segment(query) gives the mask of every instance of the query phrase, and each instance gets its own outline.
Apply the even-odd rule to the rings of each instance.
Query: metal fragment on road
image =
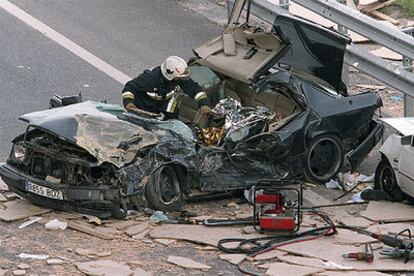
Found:
[[[21,224],[21,225],[17,228],[22,229],[28,226],[41,220],[43,218],[39,217],[31,217],[33,218],[29,218],[31,219]]]
[[[200,263],[184,257],[174,256],[170,256],[172,255],[168,256],[167,262],[184,268],[199,269],[210,269],[211,267],[207,265]]]
[[[49,255],[39,255],[35,254],[19,253],[21,254],[17,255],[20,259],[28,259],[41,260],[45,260],[49,258]]]
[[[88,275],[113,276],[112,275],[124,276],[128,276],[132,274],[132,272],[129,266],[125,264],[116,262],[111,260],[98,260],[100,261],[84,262],[80,262],[75,264],[79,271]]]

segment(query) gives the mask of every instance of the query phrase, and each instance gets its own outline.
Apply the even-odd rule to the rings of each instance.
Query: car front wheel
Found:
[[[315,137],[310,143],[306,157],[306,161],[304,171],[306,179],[311,182],[318,183],[326,183],[336,175],[342,167],[344,158],[344,153],[341,141],[337,137],[333,135],[326,134]]]
[[[404,194],[399,187],[394,171],[391,165],[387,159],[383,158],[378,165],[376,169],[375,176],[375,189],[384,191],[389,197],[393,201],[401,201],[405,199],[405,195]]]
[[[184,204],[184,197],[181,191],[179,179],[175,169],[171,166],[166,165],[160,168],[153,173],[148,184],[145,189],[145,193],[148,204],[151,209],[155,210],[168,212],[177,211],[181,210]]]

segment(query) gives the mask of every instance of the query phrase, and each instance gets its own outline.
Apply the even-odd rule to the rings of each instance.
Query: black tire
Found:
[[[337,136],[328,134],[324,134],[316,137],[310,142],[306,155],[304,173],[306,180],[310,182],[324,184],[336,176],[342,167],[344,160],[344,150],[341,142]]]
[[[150,208],[154,210],[168,212],[177,211],[181,210],[184,204],[184,197],[181,191],[179,179],[177,174],[175,170],[172,166],[166,166],[162,167],[155,172],[153,174],[145,189],[145,193],[147,201]]]
[[[391,201],[403,201],[406,197],[405,195],[399,187],[394,171],[391,165],[387,159],[383,157],[376,169],[375,176],[375,189],[383,191],[386,193]]]

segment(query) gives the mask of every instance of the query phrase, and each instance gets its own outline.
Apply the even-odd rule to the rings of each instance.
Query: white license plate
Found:
[[[51,189],[47,187],[42,186],[26,181],[25,188],[26,191],[37,194],[41,196],[42,196],[54,199],[63,200],[63,195],[62,191],[54,189]]]

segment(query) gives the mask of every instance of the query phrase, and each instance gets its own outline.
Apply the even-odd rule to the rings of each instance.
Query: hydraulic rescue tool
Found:
[[[300,228],[301,218],[302,192],[302,185],[300,184],[292,185],[292,183],[277,182],[270,180],[261,180],[253,189],[253,222],[254,228],[258,231],[265,231],[289,233],[297,232]]]

